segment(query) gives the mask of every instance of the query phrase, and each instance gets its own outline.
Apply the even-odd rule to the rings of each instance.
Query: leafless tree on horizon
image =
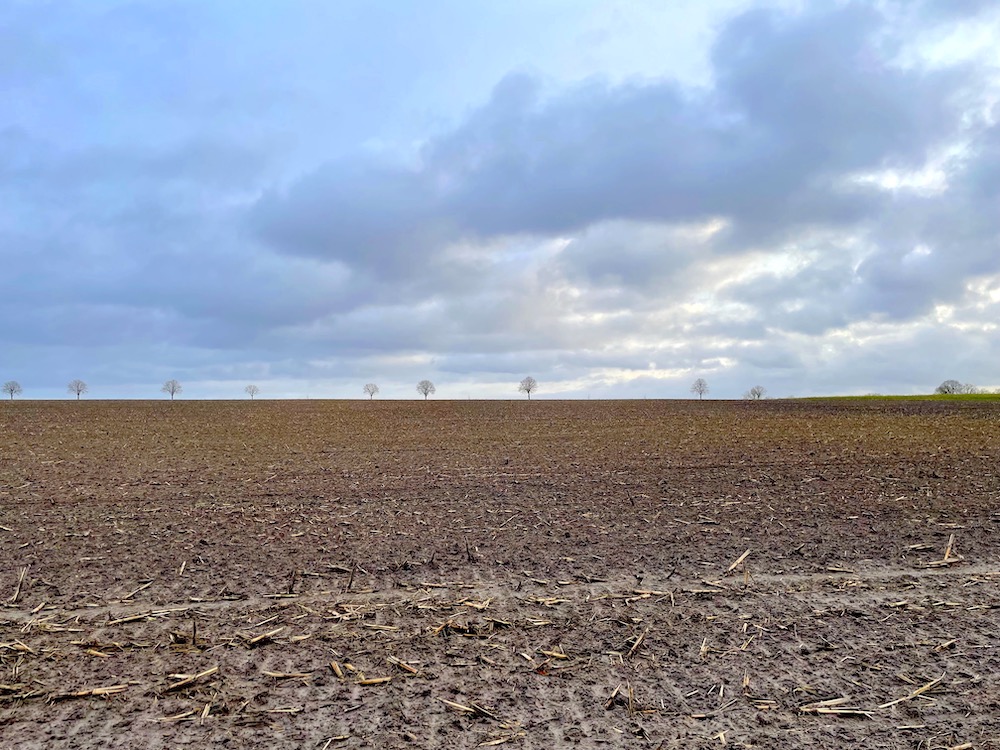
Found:
[[[761,400],[767,392],[763,386],[755,385],[744,394],[744,399],[751,400]]]
[[[67,385],[68,392],[75,395],[78,401],[81,395],[88,392],[88,385],[83,381],[79,379],[74,379]]]
[[[161,389],[162,392],[169,394],[172,401],[176,395],[182,392],[182,387],[179,381],[175,379],[170,379],[165,382]]]
[[[957,380],[950,379],[941,383],[935,390],[935,394],[944,395],[976,394],[980,391],[977,387],[971,384],[964,384]]]
[[[690,392],[698,395],[699,399],[703,399],[703,396],[709,392],[709,387],[707,381],[700,377],[695,380],[690,389]]]
[[[531,376],[526,376],[520,383],[518,389],[519,391],[527,394],[529,401],[531,397],[531,393],[538,389],[538,385],[536,379]]]
[[[373,383],[368,383],[364,385],[363,390],[365,394],[369,395],[370,401],[379,392],[379,388],[377,384]]]
[[[424,396],[425,401],[428,396],[435,393],[436,389],[434,385],[431,381],[425,379],[419,382],[416,387],[417,392]]]
[[[19,395],[23,393],[23,390],[20,384],[16,381],[8,381],[2,385],[3,392],[9,395],[11,401],[13,400],[15,395]]]
[[[250,396],[251,400],[254,400],[255,396],[260,393],[260,388],[254,384],[250,384],[245,387],[244,391]]]

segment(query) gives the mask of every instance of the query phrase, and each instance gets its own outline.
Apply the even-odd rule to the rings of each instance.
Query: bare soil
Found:
[[[435,747],[760,747],[1000,748],[1000,402],[835,401],[831,402],[7,402],[0,410],[0,748],[264,747],[277,748]]]

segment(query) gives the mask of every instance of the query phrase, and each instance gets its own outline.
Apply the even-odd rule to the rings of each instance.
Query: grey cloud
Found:
[[[802,354],[799,348],[790,342],[770,340],[765,342],[751,342],[738,347],[735,352],[741,363],[759,371],[800,371],[803,365]]]
[[[719,98],[746,119],[747,128],[760,135],[758,152],[773,157],[776,168],[769,175],[769,183],[800,185],[808,175],[820,176],[832,169],[836,173],[878,165],[923,163],[929,143],[952,132],[959,114],[950,101],[956,90],[968,84],[968,70],[960,69],[937,71],[899,69],[890,62],[891,50],[878,49],[886,44],[884,20],[871,6],[854,5],[798,16],[794,20],[770,10],[750,11],[729,24],[714,44],[713,58]]]
[[[882,248],[858,266],[857,279],[860,286],[856,291],[855,305],[862,304],[865,308],[862,312],[884,316],[887,320],[901,321],[911,319],[927,312],[932,308],[936,300],[946,296],[940,294],[941,276],[938,270],[941,266],[939,257],[915,255],[910,248],[887,249]]]
[[[984,200],[1000,198],[1000,125],[995,125],[985,130],[977,142],[973,144],[969,158],[964,187],[972,197],[979,196]],[[994,115],[1000,120],[1000,105]]]
[[[453,236],[455,231],[441,225],[446,221],[436,208],[436,196],[425,174],[396,167],[381,167],[366,161],[349,160],[327,165],[296,184],[284,195],[269,193],[260,200],[252,217],[253,227],[279,251],[301,253],[347,261],[358,267],[391,276],[409,271],[427,260],[427,255]]]
[[[710,92],[686,91],[668,81],[614,87],[594,82],[566,94],[545,98],[532,79],[515,75],[498,84],[490,101],[457,129],[428,143],[417,166],[389,168],[365,161],[329,164],[284,192],[263,199],[252,217],[257,230],[280,251],[335,257],[361,266],[406,264],[409,255],[422,255],[459,238],[578,232],[596,223],[609,220],[688,221],[721,215],[733,220],[732,246],[738,249],[750,238],[757,241],[808,223],[854,223],[879,210],[879,197],[835,189],[836,178],[861,169],[922,165],[930,149],[954,133],[961,113],[953,92],[970,81],[970,70],[921,71],[900,69],[885,63],[876,46],[880,17],[873,11],[849,6],[828,13],[787,16],[768,11],[753,11],[731,22],[717,40],[713,57],[716,85]]]
[[[851,253],[834,245],[824,248],[808,266],[790,275],[764,275],[724,287],[721,297],[755,306],[774,328],[818,335],[863,319],[903,322],[929,313],[936,305],[960,300],[970,279],[1000,272],[1000,254],[996,251],[1000,240],[1000,127],[976,125],[963,135],[969,139],[965,155],[945,164],[947,190],[927,194],[903,189],[884,205],[876,220],[856,225],[853,238],[869,248],[856,265]]]
[[[683,283],[685,273],[699,260],[711,254],[711,243],[696,236],[696,230],[679,228],[619,221],[592,225],[574,236],[560,254],[551,271],[573,282],[581,282],[600,287],[622,288],[633,299],[642,294],[652,294],[660,298]]]
[[[765,274],[727,285],[718,291],[720,299],[743,303],[757,311],[760,319],[765,320],[771,329],[790,330],[810,334],[820,334],[832,328],[839,328],[851,320],[848,297],[854,278],[849,259],[840,257],[831,261],[821,260],[787,275]]]
[[[1000,239],[1000,192],[993,179],[1000,171],[999,127],[993,126],[972,134],[968,157],[951,163],[948,174],[949,188],[945,193],[929,197],[902,195],[871,231],[876,249],[858,268],[857,278],[864,299],[876,309],[897,318],[907,318],[926,312],[934,305],[960,299],[970,278],[1000,272],[1000,255],[996,252]]]

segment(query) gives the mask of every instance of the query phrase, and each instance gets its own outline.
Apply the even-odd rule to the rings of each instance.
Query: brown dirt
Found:
[[[402,747],[872,747],[893,748],[1000,747],[1000,405],[995,402],[256,402],[13,402],[0,408],[0,748],[148,748],[220,745],[283,748]]]

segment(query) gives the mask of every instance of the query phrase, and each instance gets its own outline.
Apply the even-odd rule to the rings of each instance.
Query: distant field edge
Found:
[[[904,401],[945,401],[949,402],[970,401],[1000,401],[1000,393],[985,393],[983,394],[935,394],[913,395],[886,395],[874,394],[864,395],[804,397],[796,400],[809,401],[829,401],[834,402],[857,401],[879,401],[883,400]]]

